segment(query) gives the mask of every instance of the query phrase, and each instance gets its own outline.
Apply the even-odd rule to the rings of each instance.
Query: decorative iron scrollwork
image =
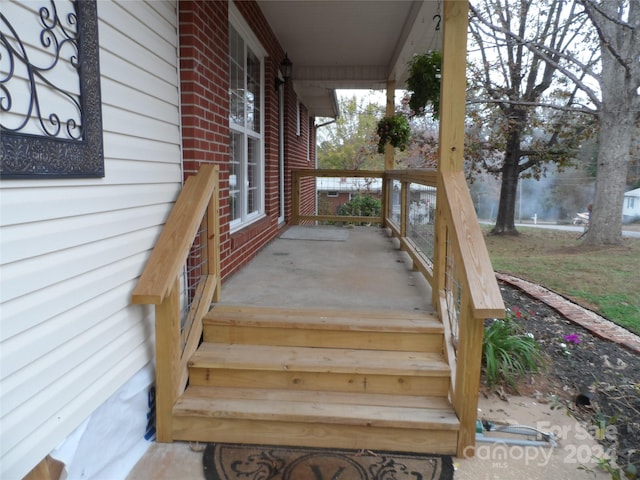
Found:
[[[0,57],[3,61],[0,76],[0,110],[2,114],[0,125],[2,139],[0,143],[0,175],[5,178],[58,177],[100,177],[104,174],[96,1],[92,0],[78,0],[62,6],[60,1],[52,0],[38,9],[38,39],[27,38],[17,29],[27,24],[22,16],[19,22],[0,13]],[[35,30],[26,28],[26,35],[34,36]]]

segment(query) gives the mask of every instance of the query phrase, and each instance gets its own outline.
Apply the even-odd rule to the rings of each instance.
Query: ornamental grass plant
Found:
[[[511,312],[507,311],[507,319],[499,319],[493,320],[485,326],[483,341],[483,360],[486,382],[490,386],[505,382],[515,389],[516,380],[524,374],[538,372],[540,368],[541,356],[538,344],[533,336],[522,331],[518,324],[511,317]]]

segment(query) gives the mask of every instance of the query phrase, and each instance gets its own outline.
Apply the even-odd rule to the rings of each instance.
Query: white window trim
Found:
[[[239,11],[232,1],[229,5],[229,24],[233,26],[253,52],[259,59],[261,64],[260,95],[261,100],[260,111],[260,120],[261,130],[259,134],[253,131],[248,131],[246,127],[234,126],[232,129],[229,121],[230,130],[252,136],[260,140],[259,180],[257,200],[258,203],[256,212],[249,214],[243,214],[242,218],[237,219],[230,221],[230,233],[240,230],[260,219],[265,216],[265,192],[266,188],[265,169],[265,85],[265,58],[268,54],[257,37],[248,25]],[[247,190],[240,190],[245,196]],[[245,155],[248,153],[245,148]],[[245,197],[242,204],[246,201]],[[244,174],[246,177],[246,170]]]

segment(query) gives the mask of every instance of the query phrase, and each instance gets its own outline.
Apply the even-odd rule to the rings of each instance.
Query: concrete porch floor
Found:
[[[292,227],[279,238],[269,244],[244,268],[224,283],[220,304],[234,304],[353,309],[382,309],[432,312],[430,287],[422,275],[412,270],[412,263],[407,254],[399,250],[398,243],[383,229],[372,227],[341,228],[323,227]],[[483,455],[468,459],[454,459],[457,465],[455,480],[528,478],[534,480],[553,478],[569,480],[590,479],[604,480],[608,477],[599,471],[596,475],[578,469],[565,447],[593,450],[597,446],[591,438],[574,438],[576,422],[572,417],[526,398],[513,398],[509,404],[498,399],[481,397],[479,406],[484,412],[491,411],[504,421],[533,426],[540,420],[572,434],[560,448],[516,449],[513,454],[502,459],[500,446],[484,447]],[[171,444],[152,443],[146,453],[129,474],[126,480],[197,480],[204,479],[202,460],[204,444],[176,442]]]
[[[407,254],[399,250],[399,243],[383,229],[375,227],[291,227],[268,245],[247,265],[223,284],[220,304],[231,304],[352,309],[382,309],[432,312],[430,286],[421,274],[412,270],[412,262]],[[127,480],[203,479],[202,458],[203,445],[176,442],[171,444],[153,443],[145,455],[128,475]]]
[[[244,268],[223,284],[220,304],[242,304],[268,306],[316,307],[350,309],[382,309],[432,312],[431,304],[431,288],[422,275],[411,270],[411,261],[406,253],[399,250],[397,241],[389,236],[386,230],[375,227],[305,227],[298,226],[290,228],[279,238],[269,244]]]

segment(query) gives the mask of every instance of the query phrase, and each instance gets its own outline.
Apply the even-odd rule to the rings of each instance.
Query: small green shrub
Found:
[[[373,216],[377,217],[381,215],[382,205],[381,200],[368,195],[356,194],[353,198],[346,203],[340,206],[337,213],[342,216]]]
[[[515,388],[515,380],[524,374],[539,371],[540,357],[539,347],[533,336],[523,333],[516,322],[508,318],[504,320],[494,320],[485,327],[483,342],[483,363],[485,370],[486,381],[490,386],[504,381]]]

